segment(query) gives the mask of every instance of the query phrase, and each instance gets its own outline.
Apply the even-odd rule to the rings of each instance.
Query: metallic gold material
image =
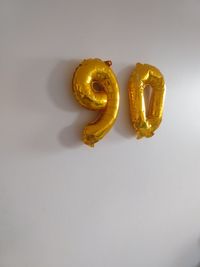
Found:
[[[73,90],[74,95],[77,101],[84,107],[91,110],[99,110],[100,114],[95,121],[90,123],[84,128],[82,138],[83,142],[93,148],[94,144],[104,137],[107,132],[111,129],[116,119],[118,113],[119,105],[119,88],[117,80],[115,75],[110,67],[113,63],[110,61],[103,61],[99,59],[87,59],[82,61],[75,71],[73,78],[72,84]]]
[[[147,137],[151,137],[154,133],[154,132],[159,126],[162,120],[163,109],[164,105],[165,91],[165,83],[164,78],[160,71],[156,67],[146,64],[137,63],[135,68],[132,73],[129,80],[128,86],[130,107],[131,118],[133,127],[135,129],[137,138]],[[145,98],[144,91],[147,86],[150,86],[152,89],[148,110],[145,105]]]

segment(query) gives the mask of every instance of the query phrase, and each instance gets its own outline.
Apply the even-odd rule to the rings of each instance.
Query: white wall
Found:
[[[126,267],[197,267],[200,261],[200,96],[200,0],[142,0],[138,1],[80,0],[0,0],[0,189],[0,267],[7,267]],[[113,60],[113,69],[117,75],[121,90],[120,114],[115,125],[110,133],[92,149],[81,143],[79,136],[84,125],[97,115],[78,106],[71,93],[71,80],[74,69],[81,60],[89,57],[96,57]],[[153,138],[137,141],[133,135],[129,116],[127,90],[126,85],[131,71],[137,62],[148,63],[157,66],[165,76],[167,84],[167,91],[163,123]]]

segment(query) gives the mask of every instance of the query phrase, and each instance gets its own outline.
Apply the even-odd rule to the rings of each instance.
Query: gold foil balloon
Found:
[[[154,132],[159,126],[161,122],[162,118],[164,104],[165,90],[165,83],[164,78],[160,71],[155,67],[147,64],[143,64],[137,63],[135,68],[132,73],[129,80],[128,87],[129,95],[130,109],[132,124],[136,132],[137,138],[147,137],[151,137],[154,133]],[[147,86],[150,86],[152,89],[148,110],[146,110],[145,101],[145,96],[144,91]]]
[[[116,119],[118,113],[119,105],[119,88],[117,80],[114,73],[110,67],[112,63],[111,61],[103,61],[99,59],[87,59],[82,61],[75,71],[72,83],[74,95],[77,101],[84,107],[91,110],[100,111],[99,115],[96,120],[90,123],[84,128],[82,136],[83,142],[93,148],[94,144],[104,137],[107,132],[111,129]]]

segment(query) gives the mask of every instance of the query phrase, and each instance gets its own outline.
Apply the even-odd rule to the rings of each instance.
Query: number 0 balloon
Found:
[[[159,126],[161,122],[162,118],[164,102],[165,92],[165,84],[164,77],[158,69],[153,66],[146,64],[142,64],[138,63],[132,73],[129,80],[128,86],[130,107],[131,118],[133,127],[135,129],[136,133],[138,139],[144,137],[151,137],[154,133],[154,132]],[[148,110],[146,110],[145,102],[144,91],[147,86],[151,86],[152,90]]]
[[[74,74],[72,83],[74,95],[77,101],[84,107],[91,110],[100,111],[99,115],[95,121],[90,123],[84,128],[82,136],[83,142],[93,148],[94,144],[104,137],[108,131],[112,128],[117,116],[119,107],[119,89],[117,80],[114,73],[110,67],[112,63],[111,61],[103,61],[99,59],[87,59],[82,62],[76,69]]]

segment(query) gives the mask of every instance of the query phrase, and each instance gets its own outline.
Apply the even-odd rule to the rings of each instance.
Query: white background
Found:
[[[142,0],[138,1],[80,0],[0,0],[0,267],[165,267],[198,267],[200,262],[200,86],[200,0],[194,0]],[[121,100],[118,119],[112,130],[92,149],[81,143],[80,139],[81,129],[98,114],[80,107],[75,101],[71,92],[71,80],[74,69],[81,60],[90,57],[113,60],[113,68],[119,80]],[[155,136],[149,139],[136,140],[130,123],[127,90],[126,86],[130,73],[137,62],[148,63],[157,66],[164,74],[167,85],[167,91],[163,121]]]

